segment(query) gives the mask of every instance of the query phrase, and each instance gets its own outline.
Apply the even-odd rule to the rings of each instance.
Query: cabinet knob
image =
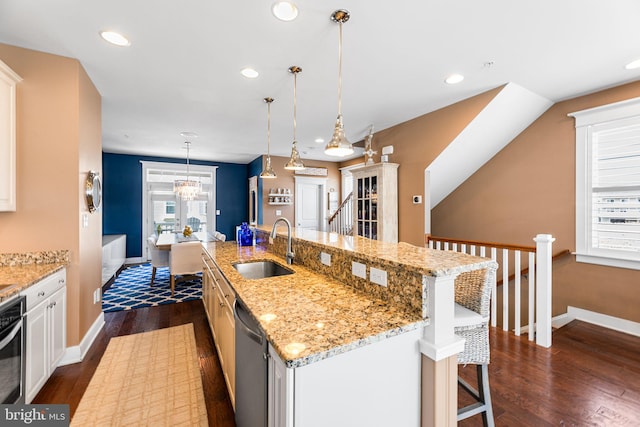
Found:
[[[45,295],[45,292],[43,291],[41,291],[37,293],[38,297],[41,297]]]
[[[220,308],[221,307],[224,307],[226,305],[223,303],[219,303]]]

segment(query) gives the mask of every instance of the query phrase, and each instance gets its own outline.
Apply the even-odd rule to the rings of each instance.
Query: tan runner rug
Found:
[[[112,338],[71,421],[71,426],[203,426],[208,425],[206,407],[200,373],[193,324],[185,325],[125,336]]]

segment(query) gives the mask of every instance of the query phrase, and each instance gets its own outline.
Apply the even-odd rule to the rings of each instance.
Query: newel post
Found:
[[[537,279],[536,288],[536,344],[547,348],[551,346],[552,340],[552,243],[556,240],[549,234],[539,234],[533,239],[536,243],[536,275]]]

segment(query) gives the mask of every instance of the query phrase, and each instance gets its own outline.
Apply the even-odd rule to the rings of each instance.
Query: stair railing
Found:
[[[328,220],[329,227],[329,231],[345,235],[351,235],[353,231],[353,192],[351,192],[343,201],[338,208]]]
[[[528,337],[531,342],[535,339],[537,345],[551,347],[552,315],[551,307],[552,295],[552,244],[555,238],[547,234],[539,234],[534,239],[536,246],[525,246],[438,237],[425,235],[425,243],[430,248],[440,250],[449,250],[490,258],[499,263],[499,268],[492,285],[491,312],[491,326],[496,327],[498,319],[498,309],[497,305],[498,295],[497,285],[502,282],[502,330],[509,331],[509,311],[509,284],[512,279],[514,283],[513,307],[514,329],[515,335],[519,336],[524,328],[522,324],[522,277],[526,275],[528,290],[528,304],[527,308],[528,316]],[[569,253],[569,251],[563,251],[555,257]],[[510,268],[510,262],[513,262],[513,268]],[[501,276],[501,281],[496,279]]]

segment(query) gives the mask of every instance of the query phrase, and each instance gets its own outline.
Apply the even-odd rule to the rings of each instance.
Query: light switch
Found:
[[[327,253],[323,252],[322,251],[320,255],[321,263],[327,266],[330,266],[331,264],[331,255]]]
[[[356,276],[361,278],[366,279],[366,265],[358,262],[352,262],[352,274]]]
[[[83,212],[82,215],[82,226],[83,228],[87,228],[89,224],[89,216],[87,212]]]
[[[221,215],[221,212],[218,208],[216,211],[216,215],[218,216]]]
[[[387,286],[387,272],[384,270],[379,269],[374,267],[371,267],[370,272],[370,278],[371,282],[382,286]]]

